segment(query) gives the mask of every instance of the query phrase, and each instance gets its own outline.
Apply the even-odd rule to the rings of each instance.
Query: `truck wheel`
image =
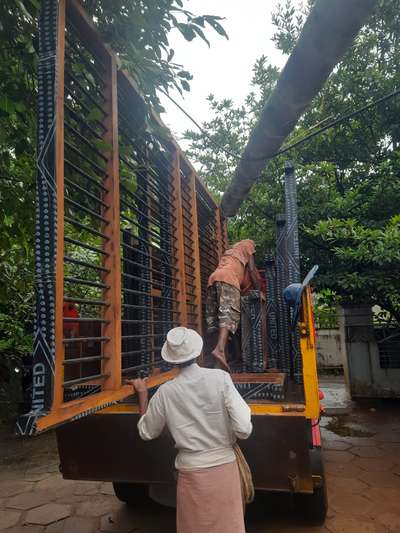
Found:
[[[132,483],[126,482],[113,482],[114,493],[119,500],[129,505],[136,505],[141,504],[149,500],[149,489],[147,484]]]
[[[310,458],[312,475],[320,477],[320,482],[314,488],[313,494],[296,494],[296,506],[306,519],[311,523],[317,525],[322,525],[325,521],[328,508],[328,504],[326,483],[321,448],[315,448],[310,451]]]

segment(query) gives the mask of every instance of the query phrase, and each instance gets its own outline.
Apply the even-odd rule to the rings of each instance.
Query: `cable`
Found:
[[[400,89],[396,89],[390,93],[364,106],[353,112],[348,113],[334,120],[328,124],[288,146],[283,148],[267,158],[242,158],[246,161],[254,162],[257,161],[268,161],[273,159],[296,148],[302,144],[328,130],[329,129],[355,117],[371,108],[380,104],[400,94]],[[172,103],[177,106],[180,111],[184,113],[210,142],[219,149],[237,160],[241,160],[242,156],[225,148],[212,139],[212,138],[204,128],[198,124],[198,122],[167,93],[163,89],[159,89],[162,93],[170,99]]]
[[[353,112],[347,114],[333,121],[327,125],[312,133],[304,137],[298,141],[287,147],[282,149],[268,159],[276,157],[289,151],[293,149],[312,138],[337,125],[347,120],[349,120],[373,107],[396,96],[396,95],[400,94],[400,89],[398,89],[364,106]],[[260,158],[259,160],[264,160]]]
[[[204,128],[178,103],[166,92],[163,89],[159,88],[157,89],[164,94],[179,110],[187,116],[200,131],[210,142],[220,150],[226,153],[232,157],[237,159],[241,159],[241,156],[223,147],[216,142],[212,138]]]

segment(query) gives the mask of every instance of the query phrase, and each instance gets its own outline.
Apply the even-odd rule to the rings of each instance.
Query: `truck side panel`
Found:
[[[143,483],[165,483],[169,484],[174,482],[174,459],[176,454],[171,437],[165,431],[159,438],[149,442],[142,441],[138,435],[137,426],[139,415],[135,413],[114,413],[112,414],[98,414],[64,426],[57,429],[57,438],[63,476],[68,479],[115,481]],[[252,418],[254,429],[250,438],[240,444],[252,471],[256,488],[262,490],[312,492],[312,479],[309,455],[310,433],[306,419],[301,416],[279,416],[257,415]]]

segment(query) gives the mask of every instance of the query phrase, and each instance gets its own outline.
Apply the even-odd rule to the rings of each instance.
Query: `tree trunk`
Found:
[[[233,216],[249,193],[252,186],[263,170],[269,158],[279,150],[287,136],[291,133],[300,117],[313,98],[320,90],[334,67],[341,58],[376,5],[377,0],[317,0],[307,20],[297,43],[285,66],[274,90],[265,106],[260,118],[251,135],[231,182],[222,198],[221,207],[225,216]]]

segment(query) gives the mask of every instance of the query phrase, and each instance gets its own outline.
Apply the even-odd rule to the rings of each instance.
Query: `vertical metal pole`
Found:
[[[35,259],[35,288],[36,304],[32,364],[33,382],[31,412],[20,417],[17,423],[17,433],[24,435],[34,434],[36,418],[51,410],[55,357],[55,263],[57,240],[57,197],[55,167],[55,92],[58,4],[58,0],[42,0],[39,17],[38,107],[38,146],[36,196]]]
[[[266,305],[267,342],[268,358],[268,368],[279,368],[278,357],[278,331],[276,285],[276,271],[275,258],[272,252],[269,252],[265,258],[265,272],[267,292]]]
[[[179,319],[180,325],[187,326],[187,312],[186,289],[186,284],[184,252],[183,216],[182,211],[182,197],[181,188],[180,165],[180,154],[176,148],[173,157],[173,174],[174,196],[173,200],[174,210],[174,214],[176,218],[174,230],[175,237],[175,244],[176,250],[175,263],[178,269],[177,274],[178,282],[177,286],[179,291],[178,294],[179,305],[178,303]]]
[[[292,161],[289,160],[285,162],[285,195],[287,226],[287,246],[288,268],[288,283],[300,283],[300,261],[298,231],[298,219],[297,198],[296,183],[294,165]],[[297,330],[291,333],[291,341],[292,361],[295,381],[299,384],[302,380],[302,369],[300,351],[300,338]]]
[[[287,246],[288,268],[288,283],[300,283],[300,257],[299,250],[298,229],[297,196],[294,166],[292,161],[285,161],[285,198],[286,208],[287,230]]]
[[[165,340],[169,329],[173,327],[174,316],[173,309],[173,301],[176,295],[174,289],[174,282],[172,278],[175,276],[175,270],[172,268],[173,264],[173,240],[171,236],[170,230],[173,225],[173,221],[169,203],[164,200],[161,189],[158,196],[160,207],[160,217],[162,221],[160,225],[160,235],[161,249],[160,254],[162,261],[160,269],[162,273],[161,279],[162,311],[162,322],[157,329],[163,333],[163,337],[157,337],[156,341],[158,345],[162,344]],[[172,202],[172,195],[168,193],[168,199]],[[167,368],[162,362],[161,368],[166,370]],[[169,180],[169,176],[165,176],[165,181]],[[165,221],[169,221],[168,227]]]
[[[142,322],[139,326],[139,332],[142,336],[139,340],[139,344],[141,352],[140,357],[140,365],[150,365],[153,354],[152,349],[152,323],[153,319],[151,287],[152,287],[151,258],[152,253],[151,240],[149,233],[149,224],[150,204],[147,167],[137,173],[137,181],[140,188],[139,196],[141,197],[143,206],[143,214],[138,214],[138,232],[140,240],[138,245],[140,258],[139,261],[144,267],[140,270],[140,277],[143,282],[139,282],[139,290],[141,294],[138,299],[139,307],[140,305],[139,314]],[[148,160],[148,156],[147,145],[144,145],[145,165]],[[141,373],[148,374],[149,370],[146,369]]]
[[[56,289],[55,300],[55,347],[53,393],[52,409],[58,408],[64,400],[64,391],[63,387],[64,375],[64,354],[65,347],[63,342],[64,332],[63,314],[64,292],[64,74],[65,52],[65,29],[66,23],[65,0],[60,0],[58,9],[56,65],[55,94],[55,116],[56,120],[55,131],[55,171],[57,194],[57,223],[55,267],[56,271],[55,284]]]
[[[276,295],[278,323],[278,339],[279,367],[284,373],[289,373],[291,369],[290,360],[290,348],[289,329],[288,310],[283,298],[283,292],[288,284],[287,265],[287,245],[286,222],[285,216],[281,214],[276,217],[277,232],[276,249]]]
[[[221,231],[222,237],[222,253],[224,253],[228,247],[228,236],[227,219],[223,218],[222,213],[220,209],[218,209],[220,218]]]

